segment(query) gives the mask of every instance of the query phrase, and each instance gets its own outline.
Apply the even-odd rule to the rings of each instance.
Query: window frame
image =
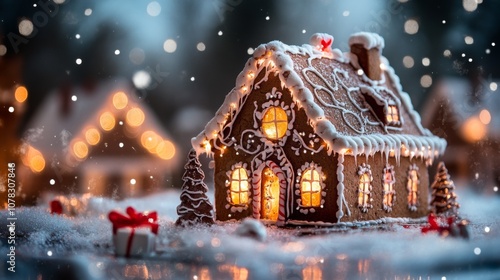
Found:
[[[238,166],[231,170],[229,181],[229,201],[231,205],[238,206],[244,206],[249,204],[250,200],[250,179],[248,176],[248,170],[242,166]],[[242,182],[246,182],[247,185],[246,190],[242,189]],[[242,195],[246,192],[246,201],[242,203]],[[238,196],[239,203],[236,203],[233,199],[234,195]],[[243,171],[247,179],[241,177],[242,171]],[[237,188],[233,188],[235,182],[237,182]],[[238,179],[234,176],[237,171],[238,175]]]
[[[302,173],[300,181],[301,206],[306,207],[321,207],[321,197],[322,185],[323,181],[321,178],[321,173],[313,165],[312,167],[305,169]],[[317,183],[319,189],[316,191],[313,190],[314,183]],[[311,174],[309,179],[304,178],[309,171]],[[304,191],[305,184],[303,183],[307,183],[308,188]],[[310,195],[308,201],[306,199],[306,195]],[[313,204],[315,200],[319,203]],[[315,175],[317,175],[317,179],[314,179]],[[317,196],[316,199],[313,198]],[[307,201],[307,203],[304,202]]]
[[[412,211],[417,211],[417,209],[419,205],[419,195],[420,177],[418,165],[417,167],[416,164],[413,164],[409,166],[407,174],[407,184],[408,198],[407,196],[408,208]]]
[[[372,186],[373,178],[370,165],[364,163],[358,167],[358,173],[359,177],[358,184],[358,206],[364,214],[368,211],[368,209],[373,207],[372,202],[373,201],[372,197],[371,192],[373,188]]]
[[[286,134],[288,129],[289,120],[288,115],[285,109],[281,108],[283,107],[273,105],[268,108],[263,112],[260,127],[263,134],[267,139],[275,141],[282,139]],[[270,127],[274,127],[275,137],[272,137],[266,133],[266,129],[264,128],[266,125],[270,125]],[[279,114],[281,115],[285,114],[283,115],[287,118],[283,119],[277,119],[278,114],[277,114],[276,110],[281,110],[283,114]],[[286,129],[280,133],[279,124],[283,124],[284,122],[286,125]],[[271,113],[271,109],[272,111],[272,120],[268,121],[264,121],[267,115]]]
[[[383,205],[383,209],[387,212],[391,212],[394,205],[394,203],[396,199],[396,192],[394,186],[396,182],[394,167],[393,165],[388,164],[384,167],[382,181],[383,195],[383,199],[382,203]],[[387,175],[391,176],[389,177],[391,178],[387,178]],[[390,198],[390,204],[389,201],[389,196]]]

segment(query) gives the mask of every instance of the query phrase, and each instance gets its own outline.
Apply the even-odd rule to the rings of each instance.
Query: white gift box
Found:
[[[149,254],[153,252],[155,243],[156,235],[152,233],[150,227],[138,227],[134,228],[130,227],[122,227],[124,228],[119,228],[113,236],[113,241],[115,248],[115,252],[117,256],[133,257],[144,256]]]

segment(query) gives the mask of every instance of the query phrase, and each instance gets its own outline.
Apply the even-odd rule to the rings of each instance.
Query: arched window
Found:
[[[262,130],[265,135],[268,139],[275,140],[279,139],[285,135],[288,128],[288,118],[286,112],[280,107],[273,106],[268,108],[264,115],[262,119]]]
[[[383,209],[387,211],[388,212],[392,211],[392,207],[395,199],[395,192],[394,188],[395,180],[394,167],[391,165],[387,165],[384,169],[383,182]]]
[[[368,208],[372,208],[371,201],[371,195],[372,185],[371,185],[373,178],[371,172],[370,165],[363,163],[358,170],[359,179],[358,196],[358,206],[363,212],[367,212]]]
[[[248,203],[249,197],[249,183],[247,171],[243,168],[240,167],[233,170],[231,177],[230,185],[231,203],[234,205],[243,205]]]
[[[414,164],[409,167],[407,180],[408,200],[408,207],[411,211],[415,211],[417,210],[418,202],[418,191],[419,183],[418,167]]]
[[[301,206],[312,207],[316,207],[320,206],[321,202],[321,179],[320,174],[315,168],[310,168],[304,171],[300,182],[301,190]]]

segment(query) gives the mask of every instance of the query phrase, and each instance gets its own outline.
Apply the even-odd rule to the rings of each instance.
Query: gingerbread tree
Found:
[[[456,195],[454,191],[455,187],[453,181],[450,180],[450,176],[448,173],[448,171],[443,162],[440,162],[437,168],[438,172],[435,177],[435,179],[431,186],[432,190],[432,197],[431,204],[432,210],[436,215],[455,216],[458,214],[457,209],[459,208],[459,204],[456,201]]]
[[[208,224],[214,224],[213,207],[206,194],[208,190],[207,186],[203,181],[205,177],[200,163],[194,150],[191,150],[188,156],[188,161],[185,166],[185,172],[183,175],[183,183],[181,195],[180,194],[181,203],[177,208],[177,213],[179,217],[176,222],[176,225],[185,226],[201,223]]]

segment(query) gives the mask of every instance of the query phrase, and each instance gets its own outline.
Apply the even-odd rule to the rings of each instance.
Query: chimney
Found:
[[[352,54],[356,55],[359,65],[366,75],[366,76],[372,80],[380,80],[382,76],[381,61],[380,57],[381,57],[382,50],[384,47],[384,39],[380,36],[378,34],[365,32],[360,32],[352,35],[349,39],[350,50]]]

